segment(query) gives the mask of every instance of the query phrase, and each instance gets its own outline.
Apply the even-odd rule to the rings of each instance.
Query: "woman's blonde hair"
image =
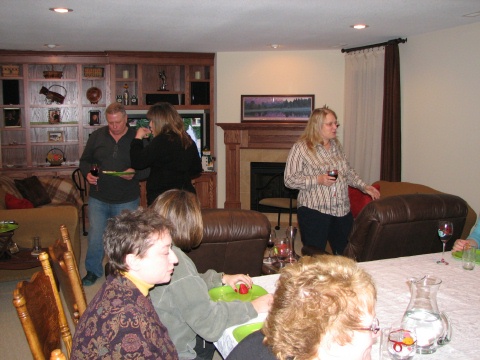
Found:
[[[300,137],[300,141],[304,141],[306,144],[309,150],[314,151],[314,147],[319,144],[324,145],[324,142],[319,132],[320,128],[323,124],[327,115],[327,114],[331,114],[337,119],[336,113],[332,110],[325,106],[324,107],[315,109],[311,114],[305,129],[303,133]],[[335,137],[334,141],[339,142]]]
[[[186,133],[183,121],[181,117],[173,106],[168,103],[163,102],[152,105],[148,111],[146,116],[148,120],[153,122],[154,126],[154,131],[153,135],[156,136],[162,134],[174,133],[180,138],[183,148],[185,149],[193,143],[193,142],[189,135]]]
[[[262,330],[265,336],[264,343],[271,348],[275,356],[281,360],[293,359],[298,360],[308,360],[316,358],[321,341],[327,333],[340,345],[344,345],[352,341],[353,330],[361,327],[362,317],[367,313],[373,313],[376,300],[376,290],[371,276],[362,269],[352,260],[342,256],[322,255],[315,257],[304,256],[298,263],[290,265],[282,270],[274,296],[273,303]]]
[[[201,211],[201,206],[197,196],[189,191],[174,189],[165,192],[157,197],[150,207],[153,211],[169,220],[175,226],[171,234],[173,243],[183,251],[187,252],[200,245],[203,237],[203,221]]]

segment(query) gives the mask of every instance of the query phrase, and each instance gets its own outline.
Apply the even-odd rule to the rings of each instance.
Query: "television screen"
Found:
[[[190,136],[195,143],[197,147],[200,158],[202,155],[201,149],[202,151],[204,141],[203,138],[204,133],[205,117],[205,113],[197,112],[194,113],[185,111],[183,112],[179,111],[179,113],[182,118],[184,124],[185,130]],[[134,110],[127,110],[128,122],[129,126],[137,128],[140,127],[149,127],[149,121],[146,117],[147,110],[132,111]]]

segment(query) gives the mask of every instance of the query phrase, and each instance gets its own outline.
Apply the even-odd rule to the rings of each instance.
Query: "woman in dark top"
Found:
[[[183,189],[195,193],[195,190],[191,182],[192,178],[201,173],[202,169],[201,160],[196,145],[186,132],[181,117],[172,105],[168,103],[158,103],[151,106],[147,114],[147,118],[150,122],[149,129],[141,127],[137,131],[136,137],[131,144],[130,152],[132,168],[136,169],[150,168],[150,175],[147,180],[147,202],[149,206],[157,196],[170,189]],[[143,139],[148,137],[153,133],[153,137],[147,146],[143,147]]]

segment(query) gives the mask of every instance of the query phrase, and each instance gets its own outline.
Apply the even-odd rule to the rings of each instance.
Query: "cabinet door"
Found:
[[[199,198],[202,208],[216,208],[216,173],[210,172],[212,173],[204,173],[199,177],[193,180],[193,184],[196,190],[198,198]]]

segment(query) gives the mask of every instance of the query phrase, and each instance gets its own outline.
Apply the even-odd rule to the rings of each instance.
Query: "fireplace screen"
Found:
[[[284,177],[285,163],[269,162],[251,162],[250,167],[251,172],[250,179],[250,209],[268,213],[276,213],[280,212],[285,213],[289,213],[289,208],[281,209],[269,206],[265,206],[259,203],[262,199],[269,198],[275,198],[296,199],[298,192],[297,190],[292,190],[284,186]]]

